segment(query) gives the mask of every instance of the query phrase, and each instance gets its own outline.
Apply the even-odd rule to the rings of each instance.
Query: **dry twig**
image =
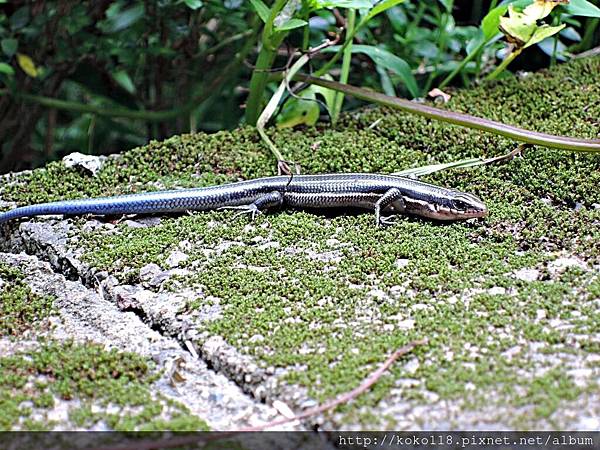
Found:
[[[296,421],[305,419],[335,408],[338,406],[349,402],[370,389],[381,377],[397,359],[406,354],[411,352],[417,346],[424,345],[428,342],[427,338],[413,341],[397,350],[379,367],[373,372],[358,386],[352,390],[339,396],[336,398],[325,403],[305,411],[295,417],[276,420],[265,424],[253,427],[245,428],[239,430],[219,433],[212,433],[201,436],[185,436],[178,438],[163,440],[143,441],[128,445],[122,446],[95,448],[94,450],[153,450],[177,447],[204,442],[213,441],[233,436],[237,433],[242,432],[255,432],[264,430]]]

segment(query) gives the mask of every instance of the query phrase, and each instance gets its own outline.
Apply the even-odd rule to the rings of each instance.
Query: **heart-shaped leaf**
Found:
[[[513,5],[509,5],[508,9],[509,17],[500,17],[499,28],[505,35],[509,41],[517,43],[521,46],[528,42],[531,37],[534,33],[537,27],[535,20],[523,13],[519,12],[514,9]]]

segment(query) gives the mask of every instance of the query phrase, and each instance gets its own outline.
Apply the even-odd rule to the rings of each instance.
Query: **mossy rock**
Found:
[[[180,314],[218,306],[219,317],[193,324],[201,336],[219,336],[264,367],[284,367],[286,383],[307,389],[310,396],[322,401],[353,388],[394,350],[414,339],[428,337],[428,344],[395,366],[370,391],[329,417],[336,424],[400,428],[407,413],[417,406],[428,406],[411,416],[415,427],[453,426],[432,413],[442,404],[458,405],[454,424],[469,424],[468,411],[489,411],[488,420],[514,427],[549,428],[566,424],[576,428],[599,411],[591,402],[599,373],[598,319],[600,244],[600,156],[535,147],[507,164],[436,173],[425,180],[478,194],[488,205],[491,215],[482,221],[442,225],[414,218],[400,218],[393,227],[375,229],[371,214],[334,214],[285,211],[261,216],[253,225],[221,211],[162,218],[159,225],[139,229],[121,223],[114,229],[79,233],[87,264],[110,273],[125,283],[140,283],[139,270],[151,262],[166,268],[166,258],[184,242],[188,259],[180,265],[190,273],[172,278],[162,289],[199,288],[203,294],[191,299]],[[124,153],[121,158],[109,159],[97,177],[89,178],[56,162],[0,187],[1,199],[22,203],[178,187],[200,186],[274,174],[275,163],[252,128],[211,134],[181,135]],[[515,148],[514,141],[377,107],[346,114],[334,129],[325,124],[310,128],[272,132],[271,137],[288,159],[300,162],[304,173],[339,172],[392,172],[406,168],[470,157],[497,156]],[[598,139],[600,110],[600,58],[579,60],[544,71],[454,92],[447,108],[543,132]]]

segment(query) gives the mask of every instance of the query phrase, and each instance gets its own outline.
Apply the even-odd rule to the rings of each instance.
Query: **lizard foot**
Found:
[[[218,208],[218,210],[239,210],[239,212],[232,217],[235,219],[240,216],[247,214],[251,216],[251,220],[254,221],[258,215],[262,214],[262,211],[253,203],[248,205],[232,206],[226,206]]]
[[[397,217],[396,215],[392,215],[390,216],[380,216],[378,219],[378,225],[381,226],[390,226],[396,223]]]

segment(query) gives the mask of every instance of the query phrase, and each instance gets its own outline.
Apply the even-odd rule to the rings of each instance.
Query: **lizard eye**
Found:
[[[452,202],[452,208],[456,210],[463,211],[470,209],[470,204],[460,199],[453,199]]]

